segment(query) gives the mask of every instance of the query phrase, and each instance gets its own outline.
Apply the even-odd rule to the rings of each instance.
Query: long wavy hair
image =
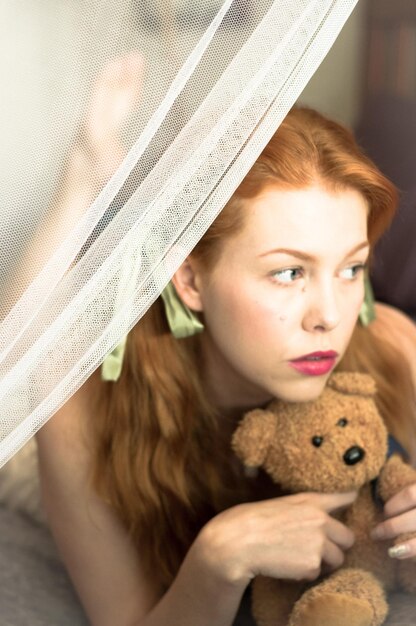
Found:
[[[264,494],[260,486],[242,475],[230,452],[229,442],[232,426],[218,415],[205,396],[198,366],[200,356],[198,336],[177,341],[169,331],[160,297],[129,335],[122,375],[118,383],[101,383],[93,422],[95,449],[93,478],[95,487],[104,499],[112,505],[130,533],[143,561],[159,571],[162,584],[169,585],[190,545],[205,522],[222,509],[244,500],[261,498]],[[398,195],[394,186],[363,153],[348,130],[308,108],[294,108],[287,116],[232,197],[191,254],[208,272],[214,265],[221,246],[244,226],[242,206],[270,183],[289,188],[305,187],[317,181],[334,190],[355,189],[365,197],[368,205],[368,234],[372,246],[390,223],[396,209]],[[414,398],[410,375],[393,346],[374,338],[370,326],[366,329],[358,324],[348,350],[339,368],[370,372],[377,381],[379,408],[390,430],[404,446],[415,433]]]

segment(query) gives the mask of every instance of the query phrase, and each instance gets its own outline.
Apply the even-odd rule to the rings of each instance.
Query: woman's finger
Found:
[[[416,509],[411,510],[386,520],[377,525],[371,532],[371,537],[376,540],[383,540],[392,539],[403,533],[416,532]]]
[[[298,496],[317,506],[319,508],[329,513],[333,513],[351,505],[355,500],[357,496],[357,491],[349,491],[351,492],[337,493],[318,493],[298,494]]]
[[[416,538],[410,539],[402,543],[396,545],[389,548],[388,553],[391,558],[395,558],[401,560],[412,558],[416,557]]]
[[[344,560],[344,552],[336,545],[330,541],[326,541],[324,546],[322,558],[323,565],[322,567],[322,571],[329,572],[334,570],[338,568],[343,564]]]
[[[392,517],[410,510],[416,507],[416,482],[406,487],[396,494],[385,503],[384,512],[386,517]]]
[[[354,533],[352,531],[339,521],[331,517],[329,517],[326,527],[326,533],[328,538],[332,543],[337,545],[341,550],[347,550],[353,546],[355,539]]]

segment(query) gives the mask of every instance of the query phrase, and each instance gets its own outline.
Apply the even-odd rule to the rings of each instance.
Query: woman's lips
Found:
[[[327,374],[335,366],[338,353],[334,351],[329,351],[325,352],[316,352],[305,355],[293,360],[289,361],[289,364],[295,369],[304,375],[313,376],[319,376]]]

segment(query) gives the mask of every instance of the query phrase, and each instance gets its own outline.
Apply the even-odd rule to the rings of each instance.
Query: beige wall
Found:
[[[331,50],[304,91],[300,99],[301,103],[307,104],[350,126],[354,126],[359,118],[364,65],[365,37],[365,13],[368,0],[360,0]]]

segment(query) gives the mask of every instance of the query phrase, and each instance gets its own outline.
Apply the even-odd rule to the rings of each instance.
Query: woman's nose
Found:
[[[309,288],[310,292],[305,304],[306,309],[304,317],[304,328],[310,332],[317,331],[329,331],[335,328],[338,324],[340,320],[340,312],[334,287],[335,286],[326,284],[314,287],[310,284]]]

